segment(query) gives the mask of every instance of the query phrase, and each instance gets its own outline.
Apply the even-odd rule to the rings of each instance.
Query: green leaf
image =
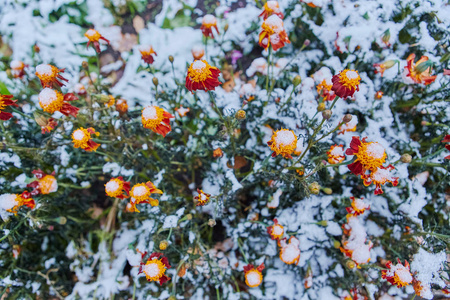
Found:
[[[8,89],[6,85],[5,83],[4,85],[4,83],[0,81],[0,94],[5,95],[9,95],[11,94]]]

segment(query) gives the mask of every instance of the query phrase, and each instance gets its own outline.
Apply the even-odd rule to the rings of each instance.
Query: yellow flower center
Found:
[[[380,167],[384,163],[386,158],[386,154],[384,149],[379,143],[375,142],[368,142],[370,143],[361,142],[360,147],[359,145],[358,152],[354,154],[357,156],[357,160],[361,162],[364,167],[369,170],[374,171]]]
[[[73,132],[72,135],[73,143],[75,148],[85,148],[89,146],[87,144],[91,137],[91,134],[85,129],[81,127]]]
[[[154,260],[147,261],[143,269],[143,271],[146,275],[146,279],[150,281],[156,281],[160,279],[165,273],[166,269],[165,265],[162,263],[160,259],[152,259]]]
[[[135,199],[137,203],[144,201],[148,199],[150,194],[151,194],[149,187],[144,183],[142,183],[134,185],[130,192],[130,196]]]
[[[4,101],[2,96],[0,94],[0,111],[4,110],[6,107],[6,105]]]
[[[354,88],[360,84],[361,79],[357,71],[345,69],[338,75],[340,80],[339,80],[342,85],[349,88]]]
[[[42,194],[48,194],[56,191],[58,187],[56,178],[54,176],[50,175],[46,175],[41,179],[39,181],[39,187]]]
[[[195,60],[190,66],[188,70],[188,75],[191,80],[195,82],[203,82],[207,80],[208,78],[212,77],[212,74],[210,70],[211,66],[205,61],[207,60]]]
[[[60,110],[62,107],[64,102],[64,98],[63,94],[55,90],[48,88],[44,88],[40,93],[38,97],[39,103],[41,107],[44,111],[49,113],[53,113]]]
[[[281,32],[283,29],[283,25],[284,27],[283,21],[276,15],[272,15],[269,17],[263,22],[262,27],[263,31],[267,32],[269,36],[270,35],[274,35],[273,34]]]
[[[114,198],[122,195],[123,183],[124,182],[116,178],[113,178],[115,179],[111,179],[106,185],[105,183],[105,190],[107,195]]]
[[[263,277],[262,276],[261,272],[255,269],[254,269],[245,273],[245,280],[246,284],[250,287],[255,287],[259,286],[262,282]]]
[[[202,20],[202,25],[205,27],[209,28],[216,25],[217,23],[217,19],[212,15],[208,14],[204,16]]]
[[[92,42],[98,42],[101,36],[101,34],[97,31],[93,29],[88,29],[90,30],[86,31],[85,36],[86,37]]]
[[[153,129],[160,125],[163,119],[164,119],[164,114],[163,116],[164,111],[162,108],[155,106],[148,106],[142,110],[142,123],[144,127],[145,128],[149,129]]]

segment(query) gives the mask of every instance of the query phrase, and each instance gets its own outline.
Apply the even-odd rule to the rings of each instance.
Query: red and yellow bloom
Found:
[[[415,54],[410,54],[407,59],[407,65],[405,68],[406,76],[411,78],[414,82],[419,84],[422,83],[426,85],[430,84],[435,81],[437,76],[432,76],[430,75],[432,67],[432,63],[428,61],[428,56],[422,56],[415,64],[414,62],[415,58]]]
[[[152,64],[154,62],[154,58],[153,55],[157,56],[157,54],[154,50],[152,46],[141,46],[140,49],[141,57],[144,61],[144,62],[148,64]]]
[[[212,28],[214,28],[218,35],[219,33],[219,31],[217,27],[217,20],[214,15],[208,14],[204,16],[202,20],[202,24],[200,28],[204,36],[207,37],[214,38],[213,31],[212,33]]]
[[[78,111],[80,109],[66,102],[77,100],[79,99],[72,93],[63,94],[59,91],[49,88],[45,88],[39,93],[38,97],[39,103],[41,107],[45,112],[52,113],[58,111],[67,116],[72,115],[73,117],[77,117]]]
[[[279,224],[277,219],[274,219],[274,225],[270,226],[267,227],[267,232],[270,236],[272,240],[277,240],[281,239],[284,234],[284,228],[283,226]]]
[[[251,264],[244,266],[245,279],[245,283],[251,288],[259,286],[262,282],[263,278],[262,274],[262,270],[265,268],[264,263],[262,263],[256,268]]]
[[[157,106],[148,106],[142,110],[142,123],[144,128],[151,129],[154,133],[161,134],[164,138],[171,130],[170,119],[175,117],[163,109]]]
[[[31,194],[29,192],[25,191],[21,194],[4,194],[0,195],[0,209],[2,209],[8,212],[12,213],[17,214],[18,210],[21,206],[26,206],[30,208],[30,209],[34,209],[35,207],[35,203],[34,199],[31,198]]]
[[[96,151],[100,144],[99,144],[95,142],[91,139],[91,135],[94,135],[99,136],[99,132],[96,132],[94,128],[91,127],[87,129],[81,127],[77,129],[72,133],[72,140],[75,148],[81,148],[86,151]]]
[[[55,174],[54,170],[51,174],[47,174],[40,169],[36,170],[31,171],[35,176],[37,180],[33,181],[26,186],[34,189],[31,191],[31,195],[46,194],[52,193],[57,191],[58,187],[57,179],[55,178]]]
[[[196,90],[202,90],[206,91],[213,90],[222,83],[218,79],[220,73],[219,69],[208,64],[206,60],[195,60],[190,66],[186,78],[186,83],[185,85],[188,90],[192,92]]]
[[[359,86],[361,79],[357,71],[353,70],[346,69],[337,74],[332,77],[332,84],[333,82],[332,91],[338,96],[345,99],[354,95],[355,91],[359,91]]]
[[[376,195],[383,194],[383,191],[381,187],[383,185],[387,182],[391,183],[394,187],[398,185],[398,181],[399,177],[394,177],[391,172],[396,168],[392,165],[387,166],[389,167],[385,167],[381,166],[369,174],[366,174],[362,175],[364,186],[368,186],[372,183],[376,185],[376,187],[374,193]]]
[[[400,288],[408,285],[412,283],[413,279],[410,269],[409,263],[405,259],[405,263],[406,264],[402,265],[400,259],[396,259],[398,260],[398,264],[394,265],[389,260],[386,264],[387,270],[381,270],[382,278],[385,279],[392,284]]]
[[[263,17],[264,20],[268,18],[268,17],[272,15],[276,15],[283,20],[284,16],[280,9],[278,1],[273,1],[269,0],[264,4],[263,11],[259,16],[259,17]]]
[[[130,182],[125,181],[122,176],[118,176],[120,177],[113,178],[105,184],[105,191],[108,196],[114,198],[124,199],[129,197],[130,187]]]
[[[210,198],[211,195],[203,192],[203,190],[197,189],[198,195],[194,197],[195,201],[197,202],[196,205],[197,206],[203,206],[209,202]]]
[[[133,186],[129,194],[131,198],[130,201],[131,206],[129,210],[133,212],[141,212],[137,209],[136,205],[144,203],[149,204],[152,206],[159,206],[159,201],[150,197],[151,194],[155,193],[159,194],[163,194],[163,192],[155,187],[155,185],[149,181],[145,183],[140,183]]]
[[[367,170],[371,171],[375,171],[382,166],[385,161],[386,157],[386,153],[384,148],[380,144],[376,142],[366,142],[366,138],[362,138],[362,142],[359,137],[353,136],[351,141],[350,148],[346,150],[346,155],[355,155],[357,158],[353,163],[348,165],[349,170],[356,175],[364,175]]]
[[[88,40],[87,47],[89,47],[90,43],[92,43],[94,48],[98,54],[99,53],[101,52],[99,43],[100,39],[105,41],[108,44],[110,44],[109,40],[108,40],[101,35],[97,30],[93,29],[90,29],[86,31],[85,36]]]
[[[41,64],[37,66],[36,67],[36,75],[40,80],[41,83],[44,88],[52,88],[53,86],[57,86],[61,87],[65,84],[60,81],[60,80],[68,82],[68,80],[61,76],[60,73],[63,73],[65,69],[58,69],[57,67],[47,64]]]
[[[18,107],[17,103],[16,105],[17,100],[13,100],[13,95],[4,95],[0,94],[0,120],[1,120],[5,121],[10,119],[14,116],[12,114],[4,111],[7,106],[14,106]]]
[[[299,240],[293,236],[291,236],[287,243],[285,238],[279,242],[281,248],[280,251],[280,258],[284,263],[289,264],[298,264],[300,257]]]
[[[328,162],[331,164],[337,164],[343,161],[345,158],[343,147],[343,145],[332,145],[329,151],[327,151],[328,158]]]
[[[139,270],[139,274],[144,273],[146,277],[147,281],[151,282],[152,281],[159,281],[160,285],[161,285],[170,279],[165,273],[167,269],[171,268],[167,258],[161,253],[156,252],[152,253],[145,264],[142,261]]]
[[[370,209],[370,205],[363,200],[363,198],[360,198],[350,197],[351,201],[352,199],[351,207],[346,207],[346,209],[349,215],[346,217],[354,217],[363,214],[366,210]]]
[[[267,49],[271,45],[274,51],[276,51],[281,48],[285,46],[285,43],[290,43],[289,39],[286,32],[284,28],[284,24],[281,18],[276,15],[272,15],[263,22],[262,26],[262,30],[259,36],[259,45],[265,49]]]
[[[29,67],[25,63],[21,61],[13,60],[10,64],[11,70],[11,74],[12,74],[14,78],[22,78],[25,74],[25,67]]]
[[[291,154],[296,150],[297,146],[297,137],[292,130],[285,129],[281,129],[274,132],[271,138],[267,143],[273,152],[272,157],[279,155],[281,155],[285,158],[293,159],[292,158]]]
[[[334,100],[336,96],[334,92],[333,90],[332,92],[332,85],[330,81],[330,85],[325,78],[321,83],[316,86],[316,89],[320,97],[322,97],[324,101],[332,101]]]

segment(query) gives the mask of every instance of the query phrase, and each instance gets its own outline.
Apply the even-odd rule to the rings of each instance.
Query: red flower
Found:
[[[57,86],[61,87],[65,84],[60,81],[60,80],[68,82],[68,80],[61,76],[59,73],[63,73],[65,69],[58,69],[57,67],[47,64],[41,64],[37,66],[36,67],[36,76],[40,79],[41,83],[44,88],[52,88],[53,86]]]
[[[104,40],[108,44],[110,44],[109,40],[108,40],[102,36],[99,32],[94,29],[90,29],[86,31],[85,35],[88,39],[87,47],[89,47],[90,43],[92,43],[94,48],[98,54],[99,53],[101,52],[100,47],[99,41],[100,39]]]
[[[351,97],[356,92],[354,91],[359,91],[359,86],[361,79],[357,71],[353,70],[346,69],[337,74],[332,77],[332,81],[333,85],[331,89],[335,92],[336,95],[344,99],[350,96]]]
[[[273,50],[276,51],[281,48],[285,46],[285,43],[291,43],[284,28],[284,24],[282,20],[276,15],[272,15],[263,22],[262,26],[262,30],[259,36],[259,45],[265,49],[272,45]]]
[[[348,165],[349,170],[356,175],[365,175],[366,170],[373,171],[381,167],[384,162],[386,158],[386,154],[384,149],[379,143],[375,142],[367,142],[365,137],[361,142],[360,138],[353,135],[349,150],[348,148],[345,153],[348,155],[355,155],[357,158],[353,163]]]
[[[415,54],[410,54],[407,59],[407,66],[404,68],[407,72],[406,76],[411,78],[415,83],[422,83],[426,85],[430,84],[435,81],[437,76],[430,76],[432,65],[432,63],[428,61],[428,56],[422,56],[415,64],[414,62],[415,58]]]
[[[261,263],[256,269],[253,264],[249,264],[243,268],[245,275],[245,281],[246,283],[250,288],[259,286],[262,282],[263,277],[261,273],[264,268],[265,268],[264,263]]]
[[[364,181],[364,186],[368,186],[373,183],[377,186],[376,187],[374,193],[376,195],[383,194],[383,189],[382,191],[381,185],[383,185],[387,182],[390,182],[394,187],[398,185],[398,181],[399,177],[393,177],[391,173],[391,171],[395,169],[394,166],[390,165],[386,167],[381,166],[377,169],[369,174],[365,174],[361,176]]]
[[[171,268],[167,258],[161,253],[156,252],[151,254],[146,263],[141,262],[138,274],[143,273],[146,275],[146,279],[150,282],[151,281],[159,281],[160,285],[161,285],[170,279],[165,273],[167,269]],[[143,256],[146,254],[144,252]]]
[[[274,14],[278,16],[279,18],[283,19],[284,17],[283,13],[281,11],[279,5],[277,1],[271,1],[269,0],[264,4],[263,11],[259,16],[259,17],[263,17],[264,20],[268,18],[270,16]]]
[[[157,54],[154,50],[152,46],[142,46],[140,50],[139,50],[141,54],[141,58],[143,59],[145,63],[150,64],[154,63],[154,59],[153,55],[157,56]]]
[[[212,15],[210,14],[208,14],[204,16],[202,20],[202,24],[200,28],[204,36],[207,37],[214,38],[213,31],[212,33],[212,28],[214,28],[218,35],[219,33],[219,31],[217,27],[217,19]]]
[[[80,109],[66,102],[78,100],[78,98],[72,93],[63,94],[56,90],[49,88],[44,88],[38,96],[39,103],[41,107],[45,112],[52,113],[59,111],[63,114],[67,116],[72,115],[73,117],[77,117],[78,111]]]
[[[116,178],[113,178],[105,184],[105,191],[108,196],[115,198],[124,199],[129,197],[130,187],[130,182],[125,181],[122,176],[120,176]]]
[[[448,135],[446,135],[442,141],[444,143],[450,143],[450,134]],[[445,148],[450,151],[450,144],[448,145],[446,145]],[[443,158],[445,159],[450,159],[450,155],[449,155],[445,157]]]
[[[33,181],[26,186],[34,189],[31,191],[31,195],[46,194],[52,193],[57,191],[58,187],[57,181],[55,177],[55,173],[54,170],[51,174],[47,174],[40,169],[39,169],[31,171],[33,175],[34,174],[37,180]]]
[[[218,79],[220,72],[218,68],[210,66],[206,60],[195,60],[190,66],[186,78],[186,83],[185,85],[188,90],[192,92],[196,90],[202,90],[206,91],[213,90],[222,83]]]
[[[398,260],[398,265],[392,265],[391,260],[386,263],[387,270],[381,270],[382,278],[385,279],[392,284],[398,287],[403,287],[412,283],[413,277],[410,271],[410,267],[409,263],[405,260],[405,264],[402,266],[400,259],[396,259]]]
[[[14,116],[10,113],[6,112],[4,112],[4,109],[8,106],[14,106],[18,107],[17,103],[16,105],[17,100],[13,100],[13,95],[4,95],[0,94],[0,120],[1,120],[5,121],[10,119]]]

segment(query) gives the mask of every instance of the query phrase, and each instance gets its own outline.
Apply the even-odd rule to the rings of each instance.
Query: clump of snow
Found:
[[[37,66],[36,67],[36,72],[40,75],[51,76],[53,73],[52,66],[47,64],[41,64]]]
[[[145,119],[149,120],[153,120],[157,119],[157,112],[155,107],[153,106],[148,106],[143,110],[142,115]]]
[[[46,106],[50,105],[53,101],[57,100],[57,95],[56,91],[50,88],[45,88],[39,93],[38,98],[39,102],[46,107]]]
[[[374,142],[370,144],[369,144],[366,149],[366,154],[374,158],[378,159],[382,158],[385,152],[385,150],[379,143],[375,142]]]

